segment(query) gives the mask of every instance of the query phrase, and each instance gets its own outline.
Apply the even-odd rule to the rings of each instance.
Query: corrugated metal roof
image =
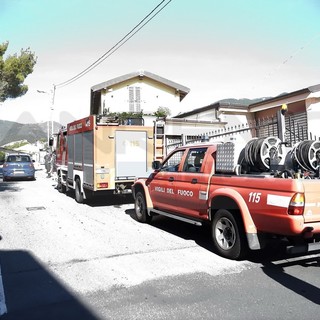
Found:
[[[180,102],[190,91],[190,89],[186,87],[174,82],[159,76],[150,72],[142,70],[134,72],[121,76],[115,78],[101,83],[91,87],[91,91],[94,92],[100,91],[106,88],[134,78],[139,77],[141,78],[146,77],[158,82],[162,83],[172,88],[176,89],[179,93],[180,97]]]

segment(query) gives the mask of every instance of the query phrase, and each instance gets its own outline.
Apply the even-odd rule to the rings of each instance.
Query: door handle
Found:
[[[171,182],[174,181],[174,177],[169,177],[169,179],[167,179]]]
[[[196,178],[192,179],[191,182],[192,184],[196,184],[198,182]]]

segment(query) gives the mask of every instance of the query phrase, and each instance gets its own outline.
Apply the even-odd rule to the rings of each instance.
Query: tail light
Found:
[[[289,204],[288,213],[290,215],[303,215],[305,203],[305,198],[303,193],[297,193],[293,195]]]
[[[108,182],[103,182],[101,183],[97,183],[97,188],[108,188]]]

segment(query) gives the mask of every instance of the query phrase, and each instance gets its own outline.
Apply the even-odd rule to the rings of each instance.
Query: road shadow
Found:
[[[0,192],[8,191],[9,192],[17,192],[21,191],[22,188],[20,187],[18,182],[14,181],[5,182],[2,180],[0,180]]]
[[[25,251],[0,251],[0,258],[2,279],[7,312],[1,316],[1,320],[49,320],[64,319],[77,320],[81,319],[88,320],[94,320],[99,318],[89,310],[60,282],[38,261],[29,253]],[[2,302],[2,310],[4,309]]]
[[[134,202],[132,195],[116,195],[110,194],[108,195],[103,195],[95,196],[92,200],[88,200],[87,199],[86,204],[92,207],[109,206],[116,206],[114,207],[120,206],[125,204],[129,204]]]
[[[131,193],[127,194],[113,194],[112,192],[108,191],[99,191],[90,199],[85,199],[83,204],[91,207],[114,206],[120,206],[124,204],[127,204],[134,203],[134,201],[133,197]],[[70,198],[72,198],[75,202],[75,190],[71,189],[70,189],[65,192],[66,193],[61,193],[63,194]],[[57,186],[57,182],[56,182],[54,177],[47,177],[50,179],[55,180],[52,182],[52,186],[55,190],[55,192],[59,192]]]
[[[149,224],[154,227],[157,228],[186,240],[193,240],[195,243],[209,251],[214,253],[211,237],[210,224],[205,224],[202,226],[197,226],[174,219],[168,218],[164,216],[159,215],[155,215]],[[134,209],[128,209],[124,212],[133,219],[137,221],[136,218]]]
[[[112,194],[108,193],[110,194],[100,195],[96,195],[91,199],[85,199],[83,204],[92,207],[113,206],[117,207],[125,204],[129,204],[134,202],[133,198],[131,194],[125,195],[116,195]],[[75,194],[74,190],[68,190],[66,193],[67,196],[75,200]]]
[[[304,254],[287,254],[286,249],[289,244],[286,239],[272,238],[267,243],[266,247],[261,250],[249,251],[248,255],[246,258],[247,261],[260,265],[261,270],[270,278],[290,290],[317,304],[320,304],[320,289],[317,287],[286,272],[286,268],[293,266],[301,266],[307,268],[318,268],[320,264],[320,260],[319,256],[315,255],[311,257]],[[211,230],[210,225],[206,225],[199,227],[162,216],[156,216],[152,218],[150,225],[161,230],[177,236],[186,240],[192,240],[201,247],[215,254],[211,238]],[[134,209],[130,209],[124,212],[136,221]]]
[[[265,249],[258,251],[251,251],[249,254],[248,260],[252,262],[262,264],[261,270],[270,278],[284,287],[316,304],[320,305],[320,288],[291,274],[290,273],[290,267],[315,268],[319,268],[320,264],[320,259],[319,254],[309,254],[305,253],[295,254],[288,254],[286,250],[287,246],[291,244],[285,239],[274,239],[269,241]]]
[[[155,215],[149,224],[156,228],[157,228],[186,240],[193,240],[195,243],[209,251],[215,253],[213,246],[211,232],[211,227],[209,222],[200,227],[174,219],[159,215]],[[266,247],[260,250],[249,250],[245,260],[258,264],[262,264],[273,261],[294,257],[304,256],[302,254],[286,254],[286,247],[291,244],[284,238],[270,238],[267,242]],[[137,221],[135,214],[134,208],[125,210],[125,214],[129,215],[133,220]]]
[[[271,262],[265,264],[261,269],[267,276],[280,284],[290,290],[316,304],[320,305],[320,291],[319,287],[298,278],[286,272],[286,268],[291,266],[295,266],[299,265],[307,268],[314,267],[318,268],[319,266],[318,258],[313,257],[311,258],[302,258],[301,260],[297,261],[286,262],[275,264]]]
[[[152,219],[150,225],[157,228],[186,240],[192,240],[201,247],[215,254],[217,254],[214,249],[212,239],[210,222],[206,223],[202,226],[198,226],[187,223],[156,214]],[[255,263],[262,263],[275,260],[284,259],[286,256],[285,252],[287,243],[281,239],[270,239],[265,249],[253,251],[249,250],[245,260]],[[134,220],[136,220],[134,209],[128,209],[124,212]]]

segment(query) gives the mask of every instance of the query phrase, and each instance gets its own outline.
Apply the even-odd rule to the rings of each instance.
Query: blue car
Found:
[[[16,179],[26,179],[35,180],[35,169],[32,161],[29,155],[25,154],[11,154],[9,155],[8,155],[4,163],[3,164],[3,181],[6,181]]]

